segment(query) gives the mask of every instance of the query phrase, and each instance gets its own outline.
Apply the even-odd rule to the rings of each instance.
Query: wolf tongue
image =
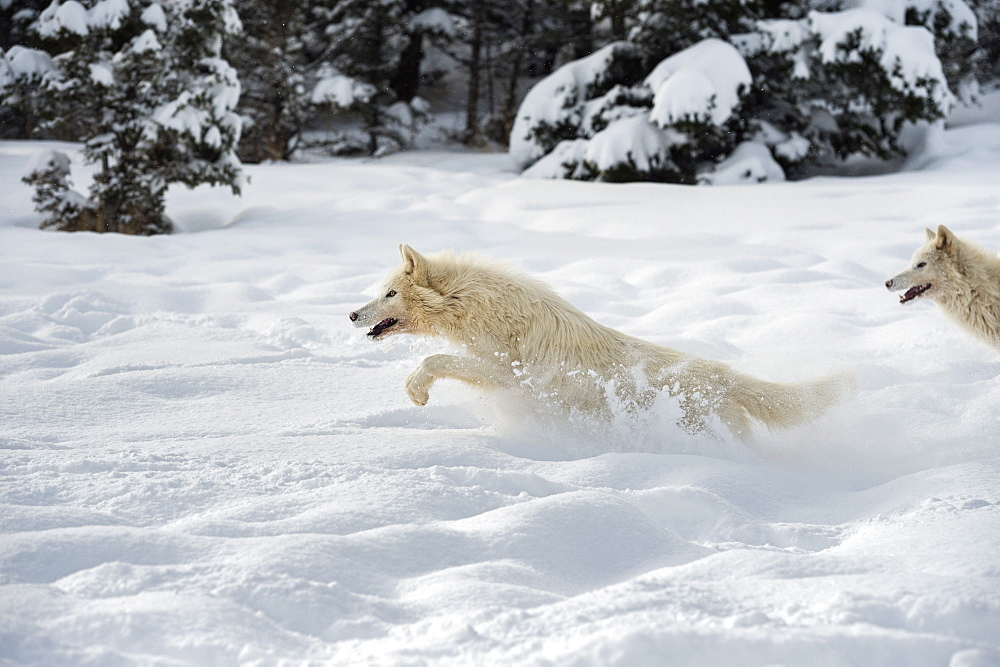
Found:
[[[370,336],[377,336],[385,330],[396,324],[397,320],[394,318],[386,318],[380,322],[371,329],[368,334]]]
[[[899,297],[901,305],[903,303],[909,302],[928,290],[932,286],[929,284],[921,284],[910,288],[902,295]]]

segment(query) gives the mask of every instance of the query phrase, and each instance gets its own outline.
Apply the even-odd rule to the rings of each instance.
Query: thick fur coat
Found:
[[[406,392],[416,405],[426,405],[433,382],[446,377],[486,389],[520,389],[548,407],[609,416],[615,403],[631,411],[648,407],[664,391],[677,398],[684,415],[678,424],[688,432],[714,435],[710,422],[714,415],[740,439],[751,439],[753,421],[772,427],[791,427],[817,418],[839,399],[851,381],[841,376],[800,384],[765,382],[737,372],[726,365],[653,344],[599,324],[541,282],[499,264],[474,256],[445,252],[426,257],[405,245],[400,246],[403,263],[388,279],[381,295],[349,316],[357,327],[370,327],[369,335],[373,340],[400,333],[442,337],[466,350],[466,356],[438,354],[427,357],[406,381]]]
[[[936,232],[926,229],[927,242],[914,253],[909,268],[884,283],[890,291],[905,291],[900,297],[900,303],[907,304],[919,299],[930,299],[952,320],[972,335],[996,349],[1000,350],[1000,261],[996,254],[970,242],[960,239],[942,224]]]

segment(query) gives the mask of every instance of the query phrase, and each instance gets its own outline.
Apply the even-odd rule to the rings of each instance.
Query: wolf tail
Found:
[[[804,383],[781,383],[765,381],[738,373],[726,393],[726,398],[720,410],[720,417],[737,438],[748,441],[752,435],[751,418],[771,428],[787,428],[811,422],[819,418],[833,406],[853,393],[855,388],[855,377],[850,374],[839,374]]]

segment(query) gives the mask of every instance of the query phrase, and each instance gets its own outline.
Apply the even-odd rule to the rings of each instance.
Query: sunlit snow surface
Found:
[[[616,185],[519,179],[506,156],[443,152],[403,154],[380,160],[251,166],[243,198],[209,189],[171,191],[168,211],[180,232],[154,239],[41,232],[20,175],[33,154],[52,144],[0,143],[0,646],[0,662],[54,664],[133,662],[227,664],[309,660],[356,664],[998,664],[1000,655],[1000,355],[960,332],[926,301],[901,306],[881,283],[903,268],[928,227],[946,223],[959,235],[1000,251],[1000,125],[982,124],[949,131],[920,171],[859,179],[825,178],[751,186]],[[423,356],[448,349],[440,342],[399,338],[373,344],[346,316],[377,293],[384,275],[397,264],[400,241],[426,252],[451,247],[507,260],[540,277],[593,317],[630,334],[721,361],[762,378],[794,381],[849,369],[858,376],[858,395],[812,426],[760,436],[755,447],[691,437],[674,426],[672,408],[603,427],[523,414],[500,399],[448,381],[435,386],[425,409],[409,404],[402,382]],[[85,190],[87,180],[74,153],[76,185]]]

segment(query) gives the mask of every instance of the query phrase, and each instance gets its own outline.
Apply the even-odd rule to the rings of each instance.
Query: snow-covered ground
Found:
[[[357,664],[829,664],[998,665],[1000,653],[1000,354],[963,334],[925,301],[901,307],[881,282],[901,270],[929,227],[945,223],[961,236],[1000,250],[1000,123],[951,129],[918,171],[855,179],[825,177],[794,183],[696,188],[645,184],[616,185],[520,179],[505,155],[426,151],[373,161],[333,160],[246,168],[252,180],[241,199],[220,190],[172,191],[168,210],[180,232],[154,239],[41,232],[20,173],[41,144],[0,142],[0,663],[266,663],[307,660]],[[426,409],[409,404],[402,382],[425,354],[442,350],[441,342],[398,338],[374,344],[346,316],[376,293],[402,241],[424,252],[453,246],[507,260],[542,278],[599,321],[650,340],[716,359],[767,379],[798,380],[843,370],[857,373],[858,395],[818,423],[789,432],[761,435],[756,447],[692,438],[658,414],[593,431],[539,415],[513,414],[504,404],[455,383],[438,384]]]

